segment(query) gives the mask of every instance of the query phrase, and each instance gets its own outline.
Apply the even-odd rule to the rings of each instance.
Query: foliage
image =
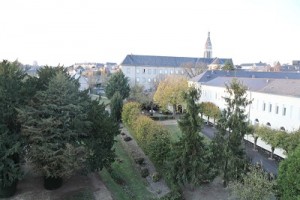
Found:
[[[235,70],[233,63],[229,61],[226,61],[225,65],[222,67],[222,70],[225,70],[230,71]]]
[[[109,113],[105,110],[105,106],[102,104],[100,104],[96,101],[92,101],[89,110],[88,115],[88,119],[91,123],[89,130],[88,135],[85,142],[89,153],[87,159],[87,167],[89,171],[97,171],[102,170],[103,166],[108,166],[114,161],[115,157],[115,153],[113,148],[114,142],[114,138],[119,132],[119,127],[109,115]]]
[[[173,75],[175,76],[169,76],[165,79],[159,83],[157,90],[154,95],[154,100],[158,105],[164,109],[166,109],[169,104],[173,106],[173,115],[175,115],[176,111],[176,106],[184,102],[183,96],[183,92],[184,92],[188,89],[188,85],[187,80],[185,77],[181,76],[177,76]]]
[[[111,111],[111,115],[113,119],[117,122],[120,122],[121,120],[122,110],[123,104],[123,100],[119,92],[117,90],[117,93],[116,91],[111,99],[110,105]]]
[[[122,114],[122,122],[127,126],[131,127],[136,119],[140,113],[140,104],[136,102],[129,102],[124,104]]]
[[[65,73],[59,72],[49,81],[48,89],[42,91],[38,91],[28,106],[22,109],[19,109],[19,116],[22,123],[22,133],[26,138],[28,146],[28,154],[29,158],[33,163],[36,170],[41,172],[46,177],[62,177],[69,176],[76,170],[82,167],[86,157],[85,150],[81,144],[80,138],[84,136],[88,124],[86,112],[86,102],[88,97],[86,93],[80,93],[78,90],[78,85],[68,77]]]
[[[183,117],[178,121],[181,130],[184,136],[177,142],[173,146],[170,152],[170,162],[169,160],[170,173],[169,173],[174,183],[181,184],[191,184],[192,186],[196,186],[208,181],[212,180],[214,177],[214,171],[211,164],[210,157],[210,152],[208,146],[203,141],[203,137],[199,135],[199,130],[201,130],[202,121],[198,114],[199,112],[199,105],[194,103],[199,99],[200,95],[199,91],[195,88],[191,88],[183,95],[187,105],[187,110]]]
[[[209,121],[209,118],[213,118],[214,120],[219,118],[221,114],[221,112],[218,106],[217,107],[214,103],[210,102],[202,102],[201,105],[202,109],[202,113],[208,117],[208,119]]]
[[[0,130],[0,187],[7,187],[12,185],[15,181],[19,180],[22,176],[19,160],[19,154],[21,153],[23,142],[20,137],[20,130],[21,124],[18,122],[16,108],[22,107],[25,104],[22,93],[24,90],[24,86],[23,81],[25,76],[24,72],[19,69],[20,65],[17,61],[13,62],[9,62],[5,60],[0,63]]]
[[[110,78],[105,89],[105,91],[107,98],[111,99],[115,93],[115,92],[119,92],[123,100],[129,96],[130,90],[129,81],[127,77],[126,78],[122,71],[117,71],[119,72],[114,73]]]
[[[142,115],[140,115],[136,120],[133,127],[132,126],[134,134],[134,135],[139,144],[144,148],[147,146],[148,138],[150,138],[152,133],[156,126],[156,123],[150,118],[146,116]]]
[[[300,185],[300,173],[299,175],[300,167],[300,146],[298,146],[295,150],[295,151],[290,153],[288,157],[280,163],[278,175],[278,186],[280,194],[282,199],[300,199],[300,189],[299,191]]]
[[[265,172],[260,168],[250,167],[250,171],[247,173],[242,175],[240,181],[235,181],[229,184],[229,188],[231,191],[232,198],[233,197],[240,200],[270,200],[274,193],[273,188],[274,184],[275,185],[274,181],[270,181],[266,172]]]
[[[273,158],[273,155],[275,148],[282,146],[283,146],[284,142],[286,137],[288,137],[286,133],[282,131],[278,130],[275,130],[270,128],[266,126],[257,126],[255,130],[256,134],[264,140],[267,144],[271,145],[271,158]]]
[[[242,142],[245,134],[249,132],[249,128],[247,120],[247,116],[245,113],[245,107],[251,103],[251,100],[247,100],[246,90],[245,86],[244,86],[235,79],[228,85],[226,85],[228,96],[224,97],[225,101],[227,105],[227,108],[223,110],[220,119],[218,120],[217,131],[212,143],[212,148],[214,157],[214,161],[219,169],[223,176],[224,185],[226,186],[229,181],[238,179],[240,175],[243,171],[246,163],[245,158],[244,147],[242,146]]]

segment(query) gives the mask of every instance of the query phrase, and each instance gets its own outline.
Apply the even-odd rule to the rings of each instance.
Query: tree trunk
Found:
[[[256,149],[258,137],[256,135],[254,138],[254,146],[253,147],[254,151],[257,151],[257,147]]]
[[[223,187],[226,187],[227,185],[228,180],[227,175],[227,169],[228,171],[227,167],[228,163],[227,165],[227,160],[226,160],[224,165],[223,176]]]
[[[150,115],[153,116],[153,102],[151,100],[150,104],[150,108],[151,110]]]
[[[271,147],[271,155],[270,159],[272,159],[273,161],[274,157],[274,152],[275,148],[273,147]]]
[[[176,112],[176,104],[174,104],[173,107],[173,117],[175,120]]]

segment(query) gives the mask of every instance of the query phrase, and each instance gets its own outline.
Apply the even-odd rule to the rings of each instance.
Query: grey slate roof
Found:
[[[238,78],[238,79],[242,84],[246,86],[249,91],[252,91],[265,93],[278,95],[291,96],[300,97],[300,80],[290,79],[279,79],[257,78]],[[225,87],[225,84],[227,84],[231,82],[234,77],[218,77],[214,79],[202,84],[205,85],[219,87]]]
[[[247,78],[251,78],[255,79],[258,78],[277,79],[299,79],[300,81],[300,73],[277,72],[260,72],[252,71],[236,70],[232,71],[214,70],[207,70],[201,74],[191,79],[191,81],[203,83],[207,82],[214,79],[218,77],[228,77]]]
[[[211,64],[215,58],[205,58],[185,57],[161,56],[141,55],[127,55],[123,61],[120,65],[125,66],[143,66],[164,67],[183,67],[181,66],[187,63],[200,63]],[[220,65],[221,64],[225,64],[226,60],[232,62],[232,59],[219,58]]]

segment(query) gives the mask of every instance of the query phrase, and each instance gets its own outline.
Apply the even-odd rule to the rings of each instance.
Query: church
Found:
[[[208,32],[208,36],[205,44],[204,51],[204,57],[184,57],[164,56],[142,55],[133,55],[131,54],[127,55],[120,65],[121,70],[122,70],[126,77],[128,77],[131,86],[138,84],[144,86],[145,90],[151,89],[155,86],[168,75],[181,75],[190,78],[194,77],[202,72],[207,69],[217,69],[222,67],[227,62],[233,63],[231,58],[212,58],[212,45],[210,37],[210,32]]]

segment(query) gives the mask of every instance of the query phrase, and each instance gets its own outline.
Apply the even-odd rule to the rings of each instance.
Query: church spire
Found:
[[[210,32],[208,32],[208,37],[205,44],[204,54],[204,58],[212,58],[212,46],[210,38]]]

